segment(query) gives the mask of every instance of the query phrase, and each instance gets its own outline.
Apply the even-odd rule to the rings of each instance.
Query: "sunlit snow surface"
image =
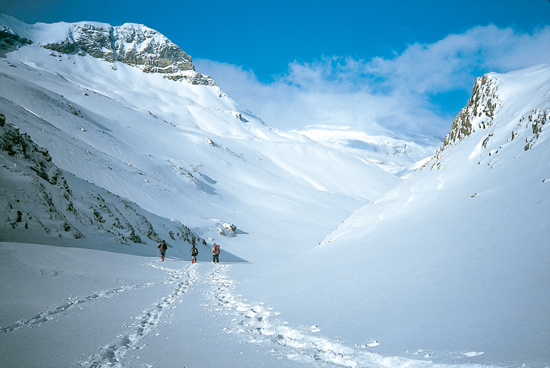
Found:
[[[548,65],[503,75],[491,75],[497,106],[491,125],[474,127],[472,134],[448,146],[405,182],[354,156],[317,144],[300,135],[270,129],[215,87],[176,82],[118,63],[112,64],[89,56],[66,55],[40,48],[36,43],[13,51],[0,61],[0,113],[50,153],[55,164],[65,172],[76,193],[108,191],[143,208],[157,224],[163,219],[181,221],[203,238],[222,243],[222,265],[211,265],[207,246],[200,249],[198,265],[190,265],[187,243],[174,241],[163,264],[156,256],[156,244],[150,241],[139,245],[114,244],[104,236],[60,240],[10,230],[9,221],[2,217],[3,239],[24,234],[30,245],[15,241],[0,243],[0,362],[2,367],[222,367],[391,367],[510,366],[547,367],[550,361],[550,266],[550,149],[547,123],[550,107],[550,69]],[[16,25],[14,29],[27,38],[39,34],[50,43],[66,25]],[[17,169],[9,156],[2,156],[2,175]],[[225,221],[236,225],[237,232],[223,236],[218,231]]]
[[[431,362],[429,351],[417,351],[414,358],[381,355],[372,351],[378,343],[374,340],[361,345],[350,345],[341,340],[328,337],[318,325],[307,326],[290,324],[277,310],[261,302],[250,301],[235,292],[235,281],[229,277],[228,270],[247,265],[200,263],[196,264],[172,258],[162,262],[156,258],[133,256],[93,250],[27,244],[0,243],[3,266],[0,270],[3,282],[0,290],[11,299],[2,301],[3,312],[0,318],[0,351],[4,367],[55,367],[64,366],[87,367],[258,367],[306,367],[315,366],[338,367],[451,367],[455,365],[438,365]],[[463,360],[483,353],[465,351],[449,354],[449,358],[463,363],[463,368],[480,366]]]

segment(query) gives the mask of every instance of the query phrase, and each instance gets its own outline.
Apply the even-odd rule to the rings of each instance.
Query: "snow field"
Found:
[[[438,365],[430,361],[396,357],[385,357],[367,350],[380,344],[376,341],[353,347],[347,346],[340,341],[324,337],[319,334],[321,330],[317,325],[293,327],[287,322],[280,319],[280,313],[275,311],[270,307],[265,306],[263,302],[256,303],[250,302],[241,295],[236,294],[235,287],[236,281],[229,278],[226,273],[228,269],[237,266],[222,265],[215,268],[207,278],[212,284],[212,288],[209,293],[210,300],[209,307],[218,314],[222,314],[231,317],[229,325],[224,328],[225,332],[236,335],[244,342],[258,345],[277,356],[284,357],[311,366],[342,367],[358,368],[363,367],[439,367],[453,367],[453,365]],[[467,357],[475,357],[484,353],[467,352],[462,354]],[[463,364],[462,367],[475,367],[475,364]],[[430,354],[426,352],[421,358],[430,358]]]
[[[31,253],[33,257],[56,258],[48,266],[57,272],[44,276],[58,302],[47,306],[42,304],[40,313],[11,321],[3,315],[0,330],[0,351],[3,367],[37,366],[46,367],[73,366],[84,367],[219,367],[221,361],[227,367],[382,367],[439,367],[429,361],[394,357],[384,357],[369,351],[378,344],[374,341],[361,346],[350,347],[339,341],[322,336],[319,326],[293,326],[281,319],[279,313],[262,302],[252,302],[237,294],[234,288],[236,281],[228,277],[227,272],[230,268],[250,267],[245,264],[192,264],[171,258],[163,262],[155,258],[112,254],[102,251],[9,243],[0,243],[0,249],[14,265],[8,270],[4,267],[2,273],[11,273],[19,279],[18,287],[27,291],[19,297],[19,306],[31,301],[39,304],[45,299],[33,283],[32,271],[40,268],[40,264],[29,262],[23,267],[16,261]],[[104,272],[110,275],[112,285],[93,292],[82,292],[104,283],[97,278]],[[71,277],[73,286],[55,287],[58,277]],[[465,352],[472,357],[479,353]],[[470,368],[476,365],[461,365]],[[86,267],[90,262],[94,267]],[[453,365],[440,365],[449,368]]]
[[[197,277],[196,269],[190,265],[181,270],[175,270],[152,264],[153,267],[166,271],[170,275],[167,284],[175,284],[176,286],[170,294],[159,299],[152,308],[145,310],[139,319],[136,326],[132,326],[132,330],[128,333],[118,336],[113,342],[100,348],[98,352],[86,360],[78,362],[77,366],[88,367],[123,367],[126,351],[132,349],[139,349],[139,345],[142,339],[156,328],[161,322],[162,314],[180,297],[187,292],[188,288],[196,281]]]
[[[162,264],[157,258],[137,257],[129,254],[152,255],[157,250],[149,244],[119,244],[90,225],[83,240],[63,239],[68,248],[10,243],[0,244],[0,355],[3,366],[168,367],[270,367],[322,366],[332,367],[447,367],[490,366],[548,368],[549,304],[550,157],[548,127],[549,65],[489,78],[497,88],[484,97],[495,99],[494,120],[486,115],[488,104],[472,112],[473,134],[450,145],[417,173],[395,187],[400,180],[351,156],[314,143],[301,136],[269,129],[257,117],[245,112],[217,88],[173,82],[126,65],[112,64],[88,56],[64,55],[39,48],[36,44],[19,48],[0,61],[0,113],[52,154],[53,162],[65,172],[72,189],[102,194],[113,207],[125,207],[116,196],[130,200],[145,210],[155,226],[167,233],[172,218],[180,221],[203,238],[222,243],[222,261],[245,259],[251,263],[217,266],[201,263],[192,266],[172,257]],[[32,213],[32,202],[15,199],[8,204],[50,224],[51,218],[45,211]],[[4,227],[17,242],[42,240],[32,231],[11,232],[10,219],[3,218]],[[237,225],[237,233],[222,238],[217,229],[225,221]],[[20,162],[2,156],[5,179]],[[46,31],[47,25],[20,26],[23,35]],[[169,249],[169,256],[189,257],[185,244]],[[85,197],[76,212],[91,212],[92,198]],[[48,29],[48,39],[68,28],[62,24]],[[37,191],[27,184],[24,195],[35,199]],[[347,148],[363,145],[346,135]],[[3,180],[16,189],[29,175],[18,181]],[[201,251],[199,260],[208,259],[208,251]],[[112,251],[83,250],[78,246]]]
[[[3,333],[12,332],[25,327],[37,327],[49,321],[56,319],[58,314],[64,313],[73,308],[81,308],[82,305],[100,298],[109,298],[130,290],[135,290],[145,287],[149,287],[159,284],[157,283],[146,283],[144,284],[130,285],[108,290],[103,290],[92,293],[88,295],[78,296],[72,296],[68,297],[66,302],[61,305],[53,307],[47,311],[39,313],[29,319],[16,321],[13,325],[1,328],[0,332]]]
[[[135,299],[150,300],[153,294],[169,287],[162,278],[163,273],[153,270],[143,269],[141,275],[129,271],[138,265],[142,267],[143,258],[82,249],[7,243],[2,243],[0,247],[6,261],[1,270],[3,280],[9,281],[1,287],[2,295],[10,295],[9,299],[3,297],[0,303],[3,312],[1,317],[0,352],[3,367],[48,367],[71,366],[86,351],[93,352],[104,339],[116,336],[116,331],[125,329],[140,312],[141,306],[134,303]],[[40,282],[33,281],[37,272],[41,274]],[[6,293],[6,289],[16,289],[20,291]],[[41,264],[39,260],[49,260],[48,264]]]

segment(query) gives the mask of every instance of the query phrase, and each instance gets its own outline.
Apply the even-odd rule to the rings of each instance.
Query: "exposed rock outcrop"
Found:
[[[10,29],[0,24],[0,56],[2,56],[6,53],[22,45],[32,44],[31,40],[21,37],[14,32]]]
[[[477,129],[485,129],[492,124],[496,110],[500,103],[497,93],[497,80],[489,78],[486,74],[482,77],[476,79],[472,94],[466,106],[458,114],[453,123],[451,131],[446,137],[444,143],[444,147],[450,144],[458,142],[470,134]]]
[[[178,46],[158,32],[143,25],[128,23],[115,27],[106,24],[96,23],[81,23],[71,24],[66,38],[58,42],[43,44],[42,47],[66,54],[88,55],[114,63],[119,62],[136,67],[147,73],[161,73],[167,78],[175,81],[184,80],[192,84],[216,86],[216,84],[211,78],[195,71],[191,56],[186,53]]]

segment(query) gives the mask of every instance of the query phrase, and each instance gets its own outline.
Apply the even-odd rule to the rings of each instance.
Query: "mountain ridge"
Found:
[[[205,316],[205,335],[174,323],[168,330],[158,321],[159,333],[173,332],[195,342],[214,335],[228,342],[227,335],[211,322],[212,310],[205,308],[204,299],[186,294],[194,279],[205,278],[202,289],[208,306],[224,304],[224,331],[238,331],[237,337],[266,342],[272,352],[288,344],[297,349],[282,352],[305,357],[304,364],[316,364],[325,356],[327,364],[379,366],[456,367],[457,362],[469,366],[548,366],[549,245],[550,155],[548,125],[550,106],[550,65],[481,77],[474,86],[472,98],[451,128],[446,145],[425,166],[404,181],[365,161],[314,142],[301,135],[272,129],[223,93],[218,86],[174,82],[160,73],[144,73],[139,66],[108,62],[90,55],[53,51],[25,41],[25,28],[47,32],[51,25],[20,26],[22,32],[10,33],[0,64],[0,112],[16,133],[8,133],[0,151],[3,208],[7,209],[0,223],[3,237],[37,243],[57,242],[68,246],[153,255],[158,237],[148,233],[151,228],[170,243],[169,255],[188,260],[190,240],[179,238],[186,228],[196,240],[222,244],[222,262],[248,260],[247,265],[208,265],[208,247],[200,252],[201,265],[187,264],[185,276],[180,259],[165,268],[148,259],[155,271],[168,270],[168,281],[151,290],[156,304],[127,298],[142,316],[174,307],[178,299]],[[16,261],[25,261],[31,252],[57,257],[48,282],[55,286],[58,275],[68,268],[58,257],[62,250],[3,243],[2,250],[9,257],[2,270],[5,277],[24,278],[27,285],[44,278],[42,265],[21,268]],[[29,316],[50,316],[47,298],[27,294],[17,281],[3,284],[19,304],[2,307],[13,312],[3,331],[11,332],[20,326],[18,305],[25,303]],[[100,359],[121,353],[116,363],[128,362],[132,354],[159,356],[157,347],[171,348],[156,336],[148,336],[152,349],[129,350],[126,340],[109,345],[101,335],[97,343]],[[21,157],[27,149],[8,146],[23,138],[45,168]],[[46,220],[51,237],[29,231],[37,218]],[[109,258],[98,252],[78,252],[84,265],[92,256],[99,265]],[[73,327],[51,324],[58,342]],[[144,272],[143,261],[133,261],[129,276]],[[93,313],[76,326],[104,322]],[[33,342],[40,336],[37,329],[22,330]],[[125,328],[109,328],[114,336],[125,336]],[[41,326],[41,320],[30,317],[28,327]],[[34,359],[44,353],[28,345]],[[108,304],[99,315],[111,316]],[[236,319],[226,307],[241,311]],[[79,362],[92,352],[86,346]],[[22,358],[11,349],[13,363]],[[35,298],[45,306],[35,311]],[[16,345],[11,335],[5,335],[6,342]],[[106,294],[118,294],[119,284]],[[319,339],[319,331],[333,340]],[[96,295],[91,289],[78,295]],[[259,354],[266,352],[246,343]],[[115,257],[118,264],[128,257]],[[53,209],[47,204],[59,199]]]
[[[378,168],[344,153],[321,146],[298,134],[282,132],[268,127],[261,119],[242,109],[216,85],[183,83],[166,78],[162,73],[144,73],[140,67],[119,63],[114,70],[111,63],[90,55],[66,54],[43,48],[37,42],[11,50],[0,62],[0,79],[4,88],[0,89],[0,109],[9,121],[16,121],[22,132],[29,134],[36,144],[47,149],[57,167],[123,198],[158,216],[179,221],[208,242],[222,240],[228,252],[247,254],[253,261],[257,242],[274,255],[281,256],[289,241],[297,244],[300,252],[312,247],[320,240],[319,231],[349,215],[357,205],[377,196],[400,180]],[[38,24],[18,33],[29,38],[33,32],[44,32],[46,36],[35,36],[36,40],[64,40],[69,24]],[[224,222],[235,225],[237,230],[233,233],[222,230]],[[22,110],[33,118],[19,119]],[[64,32],[48,30],[52,27],[62,27]],[[285,234],[291,229],[291,241]]]
[[[163,220],[141,209],[137,205],[65,173],[54,164],[48,151],[36,145],[28,135],[20,132],[18,128],[6,120],[4,115],[0,113],[0,150],[2,193],[0,197],[1,207],[5,209],[5,218],[0,224],[1,232],[0,241],[29,241],[56,244],[66,244],[70,241],[84,248],[103,249],[115,252],[147,255],[151,256],[156,254],[156,245],[165,237],[172,248],[179,254],[185,254],[192,244],[206,246],[206,242],[181,223],[172,221],[163,224]],[[126,245],[133,245],[130,250]],[[105,241],[111,244],[105,246]]]
[[[43,24],[32,26],[24,25],[15,19],[1,14],[4,23],[2,32],[7,36],[23,45],[32,39],[38,37],[40,46],[63,54],[76,54],[82,56],[87,55],[110,62],[115,69],[117,62],[140,68],[144,73],[159,73],[172,80],[183,80],[193,84],[217,86],[212,78],[196,72],[190,56],[167,38],[157,31],[143,25],[134,23],[126,23],[120,26],[112,26],[106,23],[92,22],[58,23],[51,25]],[[50,30],[44,31],[49,26]],[[41,34],[45,36],[35,36]],[[23,36],[17,33],[21,32]]]
[[[377,337],[386,336],[390,343],[405,349],[416,349],[409,342],[422,340],[422,336],[437,336],[433,345],[439,351],[456,346],[468,346],[473,338],[484,342],[485,359],[504,359],[512,366],[531,359],[542,367],[549,359],[543,343],[550,329],[543,310],[550,299],[547,287],[550,279],[547,263],[550,259],[550,212],[548,204],[550,197],[550,135],[547,122],[550,111],[550,65],[543,65],[505,74],[490,74],[478,79],[473,90],[473,97],[457,118],[443,146],[423,168],[376,200],[358,210],[322,241],[309,257],[335,280],[344,280],[352,274],[355,279],[367,280],[354,288],[358,296],[330,295],[354,305],[362,312],[353,313],[345,326],[362,334],[353,322],[363,314],[369,315],[368,328]],[[305,285],[313,281],[307,278],[300,282],[304,300],[312,296]],[[326,261],[334,253],[344,255],[338,266]],[[391,306],[391,317],[377,305]],[[333,290],[344,287],[340,281]],[[329,309],[318,312],[329,316]],[[334,308],[345,308],[338,303]]]

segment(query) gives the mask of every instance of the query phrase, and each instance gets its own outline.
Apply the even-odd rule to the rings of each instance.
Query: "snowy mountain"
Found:
[[[361,131],[356,131],[350,127],[334,126],[309,126],[298,132],[319,143],[352,154],[376,165],[391,173],[400,177],[407,177],[414,172],[434,154],[432,153],[440,147],[441,141],[433,137],[426,136],[422,137],[416,137],[416,141],[388,135],[374,135]]]
[[[12,19],[4,22],[10,26],[0,24],[0,30],[3,36],[5,49],[10,49],[19,45],[38,43],[41,47],[65,54],[89,55],[112,63],[119,62],[136,67],[147,73],[160,73],[169,79],[176,80],[184,79],[194,84],[216,85],[214,81],[208,77],[195,72],[191,57],[180,48],[158,32],[142,25],[128,23],[115,27],[108,24],[95,22],[63,23],[58,23],[54,25],[40,24],[30,27]]]
[[[471,99],[457,117],[442,146],[418,172],[403,180],[387,172],[405,174],[404,168],[429,152],[406,141],[389,141],[342,130],[331,143],[325,128],[307,134],[339,149],[326,147],[300,134],[273,130],[222,92],[212,79],[195,71],[190,56],[156,31],[135,23],[117,27],[95,22],[28,25],[0,13],[0,205],[3,210],[0,220],[0,360],[5,367],[259,367],[548,367],[550,226],[550,149],[547,123],[550,112],[550,65],[504,74],[489,74],[476,81]],[[209,249],[214,241],[222,245],[221,265],[210,265]],[[158,261],[156,245],[161,238],[169,243],[167,262]],[[191,243],[199,245],[199,264],[189,263]],[[366,148],[377,155],[359,158],[353,150]],[[400,145],[406,155],[391,150]],[[397,161],[381,163],[394,154]]]
[[[548,317],[550,274],[550,135],[547,128],[550,115],[550,65],[544,65],[507,74],[488,74],[476,81],[471,99],[455,120],[443,146],[421,170],[377,200],[361,208],[324,239],[316,249],[287,269],[300,271],[282,275],[278,271],[282,266],[263,272],[269,275],[270,285],[278,291],[290,279],[295,280],[292,289],[272,297],[252,283],[240,284],[239,292],[256,298],[299,320],[313,322],[306,311],[315,308],[315,323],[336,335],[346,330],[345,337],[352,345],[375,339],[380,343],[377,351],[389,354],[401,351],[407,356],[449,362],[470,351],[479,361],[507,366],[547,366],[550,358],[548,346],[550,329]],[[277,300],[291,297],[294,305],[307,306],[300,312]],[[325,291],[321,294],[312,285],[322,285]]]
[[[280,132],[269,128],[258,118],[244,111],[207,77],[195,72],[190,57],[159,33],[140,25],[128,24],[118,27],[92,22],[27,25],[3,14],[1,18],[6,57],[1,60],[0,75],[2,82],[0,106],[7,122],[16,126],[39,146],[48,150],[54,164],[60,169],[134,203],[155,215],[185,224],[200,238],[223,242],[228,251],[238,250],[252,260],[259,243],[275,256],[291,244],[293,250],[309,250],[320,241],[326,229],[335,226],[359,205],[378,196],[400,180],[357,158],[311,142],[300,135]],[[234,224],[236,232],[224,230],[224,224]]]
[[[136,205],[94,185],[62,171],[52,163],[52,159],[47,150],[36,146],[27,134],[22,134],[12,124],[6,124],[4,115],[0,114],[0,144],[2,167],[1,207],[5,209],[6,217],[0,225],[3,240],[36,242],[45,237],[57,238],[65,244],[69,244],[76,239],[83,239],[82,247],[134,254],[155,254],[156,247],[147,246],[146,241],[160,243],[160,233],[169,237],[168,244],[178,241],[199,246],[207,246],[206,241],[200,238],[184,225],[176,221],[169,221],[142,210]],[[183,256],[188,255],[179,249],[175,248]]]

